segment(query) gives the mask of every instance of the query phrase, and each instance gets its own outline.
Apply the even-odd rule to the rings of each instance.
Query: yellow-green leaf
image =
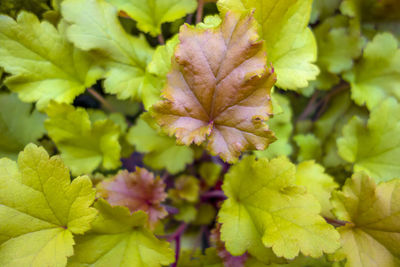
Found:
[[[5,84],[13,91],[19,94],[20,99],[27,102],[36,102],[39,109],[44,109],[50,100],[54,100],[58,102],[71,103],[76,96],[84,92],[86,87],[91,86],[100,77],[102,73],[101,69],[93,65],[93,59],[86,53],[76,48],[64,38],[65,23],[60,23],[57,30],[53,25],[46,21],[41,22],[32,14],[25,12],[21,12],[18,16],[16,21],[9,17],[4,15],[0,15],[0,66],[12,75],[5,80]]]
[[[341,220],[349,222],[345,226],[338,228],[341,236],[342,249],[337,253],[344,253],[347,259],[346,266],[351,267],[367,266],[386,267],[394,267],[400,265],[400,183],[398,179],[376,185],[373,180],[363,173],[359,173],[347,180],[341,192],[334,192],[332,202],[335,208],[333,213]]]
[[[113,169],[120,166],[120,156],[121,148],[119,143],[120,127],[110,119],[104,119],[91,122],[88,114],[84,108],[74,108],[73,106],[65,104],[58,104],[52,101],[49,105],[46,111],[49,118],[45,121],[45,126],[51,139],[54,141],[57,147],[61,152],[61,156],[74,175],[90,173],[100,166],[106,169]]]
[[[119,10],[123,10],[132,18],[138,22],[137,27],[141,30],[149,33],[153,36],[158,36],[161,32],[161,25],[166,22],[172,22],[186,15],[195,11],[197,7],[197,0],[106,0],[116,6]]]
[[[20,155],[17,163],[6,158],[0,159],[0,266],[9,267],[23,266],[42,267],[65,266],[67,262],[67,257],[72,255],[74,242],[73,234],[82,234],[90,229],[90,224],[97,212],[89,207],[93,202],[95,195],[90,179],[86,177],[79,177],[70,182],[69,171],[58,156],[50,158],[45,150],[30,143]]]
[[[151,231],[145,228],[147,217],[146,213],[142,211],[138,211],[131,214],[127,208],[119,206],[112,207],[105,201],[101,199],[95,203],[95,208],[99,210],[99,214],[92,224],[92,229],[84,235],[76,238],[75,252],[73,257],[69,259],[68,266],[73,267],[96,266],[121,266],[154,267],[165,266],[174,262],[174,254],[168,242],[158,240]]]
[[[313,0],[219,0],[218,6],[222,14],[234,10],[243,12],[247,12],[254,9],[254,15],[259,25],[260,36],[265,40],[266,49],[268,56],[277,74],[277,86],[281,88],[295,90],[299,88],[307,87],[309,81],[313,80],[317,77],[319,70],[317,66],[313,64],[317,58],[317,47],[315,38],[312,32],[308,27]]]
[[[277,256],[292,259],[302,252],[305,256],[320,257],[323,252],[332,253],[339,247],[339,235],[331,225],[327,224],[320,215],[321,207],[317,200],[302,187],[296,186],[295,166],[287,159],[283,157],[277,158],[270,161],[264,158],[257,160],[253,157],[247,157],[232,167],[225,178],[223,189],[228,198],[223,204],[218,215],[218,221],[222,223],[221,238],[225,243],[227,250],[235,256],[248,252],[260,260],[270,257],[271,252],[266,248],[271,248]]]

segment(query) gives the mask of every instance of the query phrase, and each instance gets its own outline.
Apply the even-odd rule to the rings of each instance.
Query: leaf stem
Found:
[[[339,227],[344,226],[350,222],[344,221],[340,221],[342,220],[334,219],[325,217],[323,218],[327,221],[326,222],[334,226],[335,227]]]
[[[204,7],[204,0],[198,0],[198,7],[196,17],[196,24],[201,22],[203,17]]]
[[[203,199],[218,198],[223,200],[227,199],[227,198],[223,191],[221,190],[213,190],[215,191],[211,191],[205,192],[205,193],[201,195],[202,200]]]
[[[165,43],[165,42],[164,38],[162,34],[163,33],[159,34],[157,38],[159,43],[159,44],[164,45]]]
[[[350,87],[349,83],[343,82],[332,88],[330,92],[322,99],[320,104],[321,106],[314,119],[315,120],[319,118],[325,111],[328,106],[329,101],[336,95],[345,90],[349,89]]]
[[[310,116],[315,109],[317,105],[316,104],[317,99],[319,94],[319,91],[315,91],[308,103],[306,107],[301,114],[297,119],[297,122],[303,120],[304,120],[309,116]]]
[[[95,90],[92,88],[87,88],[87,90],[94,98],[100,102],[102,106],[110,112],[115,112],[115,110],[113,106],[106,100]]]

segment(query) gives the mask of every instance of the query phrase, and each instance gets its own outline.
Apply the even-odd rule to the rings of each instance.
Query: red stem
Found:
[[[219,190],[213,190],[215,191],[210,191],[206,192],[203,194],[201,196],[202,199],[217,198],[223,199],[223,200],[227,199],[227,198],[223,191]]]
[[[204,0],[198,0],[198,7],[196,17],[196,24],[201,22],[203,17],[204,5]]]
[[[92,88],[87,88],[87,91],[96,99],[101,103],[104,108],[105,108],[110,112],[115,112],[115,110],[111,104],[100,95],[97,91]]]

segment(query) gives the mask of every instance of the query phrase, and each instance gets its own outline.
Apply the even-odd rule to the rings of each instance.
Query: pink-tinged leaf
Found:
[[[98,185],[98,189],[99,195],[107,200],[113,206],[127,206],[131,212],[142,210],[148,213],[149,217],[149,224],[152,228],[158,221],[158,220],[164,218],[167,214],[166,210],[159,204],[166,199],[167,195],[165,191],[165,184],[159,177],[155,178],[153,173],[141,168],[137,167],[135,172],[131,173],[125,170],[121,171],[112,179],[105,180]]]
[[[276,139],[265,122],[271,115],[272,111],[270,95],[270,90],[276,81],[276,77],[269,65],[263,47],[263,41],[259,40],[257,32],[257,25],[252,14],[242,17],[229,12],[220,26],[212,29],[204,29],[194,28],[187,25],[182,26],[179,35],[180,43],[176,48],[171,71],[168,75],[168,80],[163,92],[164,99],[153,107],[153,115],[164,131],[171,135],[175,135],[179,143],[188,145],[192,143],[205,144],[207,149],[214,155],[218,155],[224,160],[231,163],[235,162],[243,150],[263,150]]]
[[[246,261],[248,257],[247,253],[244,254],[240,256],[234,256],[227,251],[225,247],[225,243],[221,240],[220,236],[220,232],[221,224],[217,224],[215,228],[211,231],[211,235],[210,238],[211,240],[214,244],[216,248],[218,256],[223,260],[224,264],[224,266],[229,267],[244,267]]]

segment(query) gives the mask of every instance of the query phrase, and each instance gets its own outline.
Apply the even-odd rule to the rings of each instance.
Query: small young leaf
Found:
[[[137,27],[141,30],[149,33],[153,36],[158,36],[161,32],[161,25],[166,22],[172,22],[184,16],[189,13],[192,13],[196,10],[197,4],[196,0],[106,0],[114,5],[120,10],[124,11],[132,18],[138,22]]]
[[[150,225],[153,226],[161,219],[167,215],[166,210],[159,204],[166,199],[167,195],[165,192],[165,183],[159,178],[161,177],[154,178],[154,174],[142,168],[136,168],[136,172],[130,173],[125,170],[120,172],[113,178],[102,181],[98,186],[98,191],[99,195],[107,200],[113,207],[118,205],[127,207],[132,212],[140,210],[147,212]]]
[[[77,175],[85,173],[90,173],[100,166],[100,165],[106,169],[113,169],[119,167],[121,163],[120,158],[121,147],[118,141],[120,134],[120,127],[109,119],[98,120],[92,123],[86,110],[82,108],[75,108],[70,105],[51,102],[46,110],[47,114],[49,118],[45,121],[45,126],[51,139],[53,140],[61,152],[61,156],[67,165],[70,167],[72,174]]]
[[[138,211],[131,214],[127,208],[119,206],[112,207],[105,201],[99,198],[94,207],[99,210],[99,215],[92,224],[92,228],[87,234],[77,237],[74,256],[69,259],[68,263],[68,267],[98,266],[124,266],[157,267],[169,265],[174,261],[174,252],[172,251],[168,242],[158,240],[145,226],[147,219],[147,215],[142,211]]]
[[[231,168],[225,178],[223,189],[228,198],[221,207],[218,216],[218,221],[222,223],[221,238],[225,243],[228,251],[234,255],[241,255],[246,251],[260,259],[269,257],[267,247],[272,249],[277,256],[292,259],[302,252],[305,256],[320,257],[323,252],[331,253],[339,248],[339,235],[331,225],[327,224],[320,215],[321,207],[317,200],[303,188],[296,185],[295,166],[287,159],[283,157],[277,158],[270,161],[264,158],[257,160],[253,157],[246,157]]]
[[[30,143],[20,155],[17,163],[6,158],[0,159],[0,266],[30,266],[34,267],[51,266],[65,266],[67,262],[67,257],[73,255],[73,234],[82,234],[90,229],[90,224],[97,212],[92,208],[88,208],[96,197],[89,177],[79,177],[70,182],[69,171],[58,156],[50,158],[45,150]]]
[[[60,23],[58,29],[48,22],[45,21],[41,22],[32,14],[25,12],[21,12],[18,16],[16,21],[7,16],[0,15],[0,66],[12,75],[5,80],[5,84],[13,91],[19,94],[20,99],[27,102],[33,102],[38,101],[37,105],[39,109],[44,109],[49,101],[52,99],[58,102],[72,103],[75,97],[85,91],[85,88],[91,86],[101,76],[102,72],[98,67],[94,67],[92,59],[85,53],[73,47],[65,38],[63,34],[65,30],[65,23]]]
[[[229,13],[220,26],[214,29],[199,29],[183,26],[179,35],[180,43],[176,49],[172,70],[169,75],[167,84],[163,92],[164,100],[154,105],[154,116],[156,120],[169,135],[175,134],[179,143],[189,145],[193,142],[197,144],[206,143],[207,150],[228,162],[235,162],[243,150],[256,149],[260,150],[264,149],[275,139],[265,122],[271,115],[271,106],[269,92],[275,81],[275,76],[268,67],[262,41],[259,41],[256,25],[252,16],[239,17],[233,13]]]
[[[347,180],[341,192],[334,192],[332,202],[335,208],[333,213],[341,220],[349,222],[345,226],[338,228],[341,235],[341,239],[342,247],[341,252],[345,254],[347,259],[347,266],[399,266],[400,262],[400,187],[400,183],[397,179],[392,181],[376,185],[373,180],[363,173],[356,173],[351,179]]]

